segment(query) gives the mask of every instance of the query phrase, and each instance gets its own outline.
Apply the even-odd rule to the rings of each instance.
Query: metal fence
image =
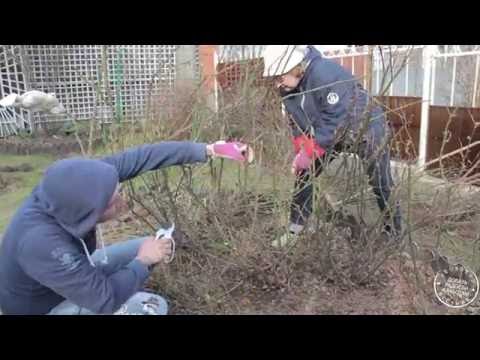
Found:
[[[323,56],[335,60],[341,65],[348,69],[367,87],[367,82],[370,77],[370,71],[372,80],[371,89],[372,95],[402,96],[422,96],[422,54],[424,46],[418,45],[386,45],[373,47],[365,46],[353,46],[334,51],[323,51]]]
[[[387,96],[424,96],[424,85],[425,71],[430,65],[429,92],[430,96],[426,97],[432,105],[449,106],[476,107],[479,103],[479,92],[478,88],[480,45],[389,45],[387,46],[377,46],[370,48],[366,46],[349,48],[336,51],[324,52],[324,56],[336,60],[343,66],[349,69],[366,84],[368,56],[372,56],[372,78],[372,95],[379,95],[383,90]],[[426,64],[427,60],[431,64]]]
[[[477,107],[479,104],[479,91],[478,87],[480,56],[480,45],[444,45],[431,49],[431,96],[430,100],[433,105],[457,106],[466,107]]]

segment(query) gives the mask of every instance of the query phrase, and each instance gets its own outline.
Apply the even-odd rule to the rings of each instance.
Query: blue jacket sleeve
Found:
[[[305,121],[302,122],[302,115],[300,112],[301,110],[295,102],[295,98],[288,98],[283,101],[287,114],[288,124],[291,131],[293,137],[297,137],[303,135],[308,134],[308,132],[304,133],[304,132],[301,127],[306,128]]]
[[[141,289],[149,274],[148,266],[135,259],[118,271],[108,276],[102,271],[101,267],[92,267],[85,254],[72,244],[68,244],[58,236],[51,237],[51,247],[45,247],[44,243],[32,241],[26,242],[22,248],[19,258],[20,265],[27,274],[41,284],[49,288],[66,299],[79,306],[87,309],[97,314],[112,314],[116,311],[132,296]]]
[[[135,177],[145,172],[169,166],[194,163],[207,161],[206,144],[184,141],[171,141],[169,142],[162,142],[155,144],[150,144],[132,148],[114,155],[105,157],[102,160],[116,167],[119,175],[119,181],[122,182]]]

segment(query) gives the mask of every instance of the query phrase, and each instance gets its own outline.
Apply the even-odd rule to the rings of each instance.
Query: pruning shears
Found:
[[[158,240],[162,238],[170,238],[171,240],[172,248],[172,252],[170,258],[165,261],[165,263],[169,263],[173,260],[175,253],[175,242],[172,235],[175,229],[175,223],[172,223],[171,227],[167,228],[168,229],[160,228],[156,233],[155,241],[156,240]]]

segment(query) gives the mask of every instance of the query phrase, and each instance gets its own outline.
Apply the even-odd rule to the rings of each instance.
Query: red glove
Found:
[[[292,140],[296,154],[298,154],[302,148],[305,150],[307,155],[311,158],[317,158],[321,157],[325,154],[325,150],[321,146],[317,144],[313,138],[304,135],[300,135],[302,136],[294,137]]]

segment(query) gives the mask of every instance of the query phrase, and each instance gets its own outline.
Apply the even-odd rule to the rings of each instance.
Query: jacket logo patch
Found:
[[[339,100],[339,98],[338,94],[334,92],[330,92],[327,96],[327,100],[328,104],[333,105],[337,104]]]
[[[62,248],[55,248],[51,253],[52,257],[60,262],[61,265],[67,267],[67,270],[72,271],[76,269],[81,263],[81,262],[74,254],[67,252]]]

